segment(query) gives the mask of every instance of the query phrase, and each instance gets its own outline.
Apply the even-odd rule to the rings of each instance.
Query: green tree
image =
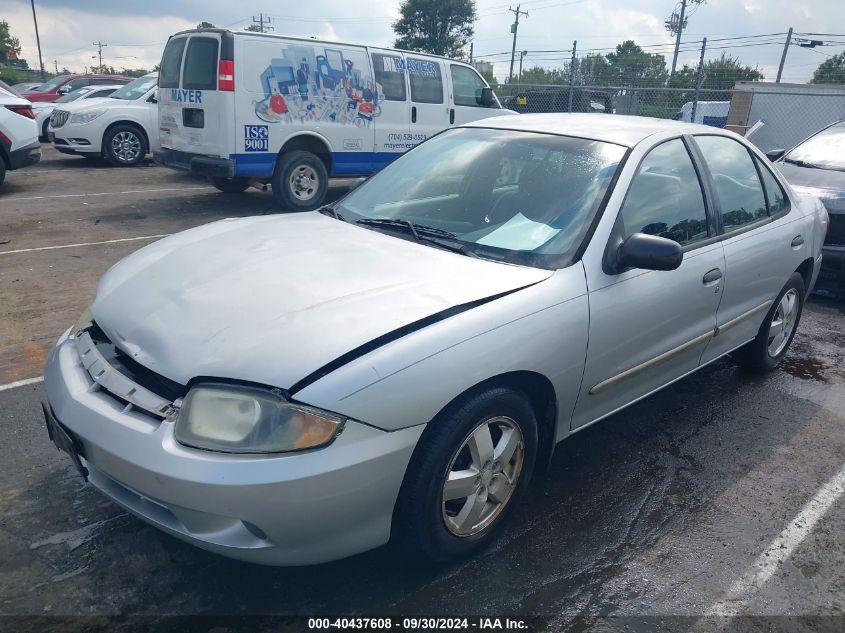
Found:
[[[463,58],[465,48],[474,32],[473,24],[477,17],[474,0],[404,0],[400,6],[400,18],[392,25],[396,36],[395,47],[418,51],[455,58]]]
[[[11,35],[9,25],[7,21],[0,21],[0,61],[4,61],[8,60],[17,59],[21,51],[19,39]]]
[[[486,70],[480,73],[487,82],[490,87],[494,89],[494,90],[498,88],[499,84],[498,80],[495,77],[492,70]]]
[[[561,68],[546,69],[539,66],[534,67],[523,70],[521,77],[515,76],[513,83],[522,84],[549,85],[568,83],[568,74]]]
[[[814,73],[811,83],[818,84],[841,83],[845,83],[845,52],[832,56],[820,64]]]
[[[607,67],[604,71],[609,85],[622,87],[633,86],[661,86],[665,83],[668,73],[664,56],[656,53],[647,53],[632,40],[628,40],[616,46],[616,50],[606,55]]]
[[[590,86],[605,86],[609,85],[609,63],[605,56],[597,54],[590,54],[580,59],[576,59],[576,82],[581,85]]]
[[[244,28],[245,31],[254,32],[263,32],[260,25],[256,24],[251,24]]]
[[[141,77],[149,73],[150,71],[143,69],[124,69],[123,74],[130,77]]]
[[[197,30],[198,29],[205,29],[216,28],[214,24],[206,21],[203,21],[196,25]]]
[[[737,81],[759,81],[765,78],[763,74],[758,68],[746,65],[742,65],[738,59],[730,56],[723,52],[719,58],[707,61],[704,66],[703,73],[702,87],[710,90],[721,89],[731,89]]]

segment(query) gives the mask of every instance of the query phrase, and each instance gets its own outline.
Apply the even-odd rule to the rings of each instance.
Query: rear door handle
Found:
[[[802,235],[795,236],[792,240],[791,244],[792,248],[797,248],[804,244],[804,239]]]
[[[417,110],[416,106],[412,106],[411,111],[411,121],[412,123],[416,123],[417,117]]]
[[[716,284],[722,277],[722,271],[718,268],[714,268],[706,273],[703,277],[701,282],[706,286],[711,286]]]

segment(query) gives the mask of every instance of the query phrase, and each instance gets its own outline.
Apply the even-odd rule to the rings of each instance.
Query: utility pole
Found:
[[[687,0],[681,0],[681,8],[676,33],[676,39],[670,75],[670,79],[674,76],[678,57],[681,37],[682,32],[684,28],[685,13]]]
[[[35,29],[38,52],[41,80],[44,81],[45,79],[45,74],[44,65],[42,60],[42,56],[40,42],[40,38],[38,28],[36,13],[34,4],[34,0],[31,0],[31,4],[34,23]]]
[[[259,28],[259,32],[263,33],[267,30],[273,30],[273,26],[270,26],[271,19],[269,16],[265,19],[262,12],[257,19],[255,16],[252,17],[253,25],[257,25]]]
[[[576,39],[573,43],[572,54],[569,73],[570,75],[570,82],[568,98],[568,112],[572,113],[573,98],[574,88],[575,72],[577,41]]]
[[[527,50],[520,51],[519,67],[518,82],[521,83],[521,78],[523,67],[523,60],[524,56],[527,56],[528,52]]]
[[[692,108],[691,117],[691,122],[695,124],[695,119],[698,101],[699,99],[701,86],[703,78],[703,66],[707,40],[705,36],[702,41],[702,44],[696,82],[696,86]]]
[[[789,27],[788,34],[784,46],[778,70],[776,79],[776,83],[780,83],[786,59],[789,46],[791,42],[793,33],[793,27]]]
[[[102,73],[102,48],[109,45],[101,42],[102,41],[97,41],[92,44],[98,47],[99,69]]]
[[[57,62],[57,59],[54,59],[55,74],[57,75],[59,74]]]
[[[473,42],[470,42],[469,62],[471,65],[473,62]]]
[[[516,9],[511,8],[507,9],[515,14],[515,22],[512,24],[511,29],[513,35],[512,54],[511,56],[508,83],[511,83],[513,74],[516,50],[517,35],[520,15],[524,15],[527,19],[528,15],[528,11],[524,12],[520,10],[521,5],[518,5]]]

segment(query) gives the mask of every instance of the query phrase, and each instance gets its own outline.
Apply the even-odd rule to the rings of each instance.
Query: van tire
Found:
[[[287,210],[300,211],[307,211],[315,209],[322,205],[328,189],[328,173],[325,165],[321,159],[311,152],[300,150],[296,150],[282,155],[277,162],[275,171],[272,178],[272,193],[278,204]]]
[[[212,185],[220,191],[224,193],[243,193],[249,186],[247,179],[239,178],[209,177],[209,180]]]
[[[144,159],[148,150],[145,134],[137,126],[128,124],[120,124],[111,128],[104,134],[102,146],[103,155],[110,164],[121,167],[128,167],[137,165]],[[125,147],[123,151],[119,152],[115,145],[124,138]]]

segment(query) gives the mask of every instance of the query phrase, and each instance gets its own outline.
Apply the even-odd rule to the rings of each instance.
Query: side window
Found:
[[[66,84],[64,88],[71,92],[79,88],[90,85],[92,82],[92,80],[87,78],[79,78],[71,81]]]
[[[632,182],[620,213],[624,239],[638,232],[672,239],[683,245],[694,243],[708,238],[708,224],[703,194],[698,177],[686,147],[681,139],[674,139],[655,147],[643,160]]]
[[[116,90],[113,88],[105,89],[94,91],[84,98],[95,98],[104,97],[108,96]]]
[[[179,86],[182,57],[187,39],[186,37],[171,39],[168,43],[164,52],[160,68],[159,86],[162,88],[178,88]]]
[[[400,56],[372,53],[375,79],[387,101],[406,101],[406,87],[405,74],[403,69],[404,64]]]
[[[443,103],[443,87],[441,71],[439,63],[430,60],[407,58],[407,66],[410,80],[411,92],[411,100],[418,103]]]
[[[769,211],[769,215],[775,215],[786,209],[786,195],[781,186],[768,168],[764,165],[762,161],[755,159],[758,165],[762,178],[768,202]]]
[[[183,83],[183,89],[206,90],[212,90],[217,88],[218,52],[218,39],[206,37],[192,37],[189,42],[185,56]]]
[[[768,213],[761,183],[750,153],[744,146],[731,138],[707,135],[694,137],[710,170],[721,209],[722,224],[725,232],[730,232],[766,217]]]
[[[454,102],[456,106],[463,106],[482,107],[481,102],[482,89],[486,87],[484,80],[473,70],[467,67],[453,64],[450,68],[452,83]]]

